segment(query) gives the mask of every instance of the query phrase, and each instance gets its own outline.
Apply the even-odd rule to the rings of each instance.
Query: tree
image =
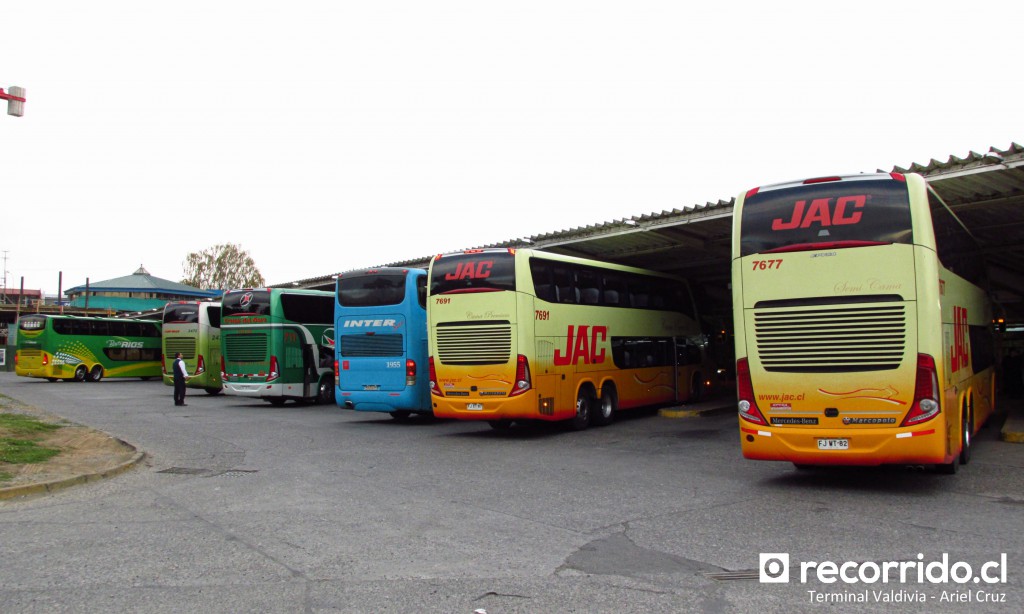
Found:
[[[183,263],[185,276],[181,283],[204,289],[214,289],[225,290],[249,287],[261,287],[265,285],[265,281],[249,254],[238,245],[229,243],[216,245],[201,251],[189,253]]]

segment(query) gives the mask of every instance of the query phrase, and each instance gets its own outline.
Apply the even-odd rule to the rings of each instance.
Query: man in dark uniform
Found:
[[[175,354],[175,359],[172,366],[174,387],[174,404],[177,406],[186,406],[185,401],[186,381],[189,376],[181,354],[183,353],[179,352]]]

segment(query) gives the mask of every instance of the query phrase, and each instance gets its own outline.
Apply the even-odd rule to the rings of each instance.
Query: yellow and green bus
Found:
[[[755,188],[738,196],[734,210],[732,268],[739,421],[742,451],[747,459],[790,461],[797,466],[840,465],[927,464],[950,474],[970,459],[972,436],[993,412],[995,355],[990,302],[984,289],[984,263],[976,242],[955,214],[919,175],[893,173],[819,178]]]
[[[210,395],[218,394],[222,388],[220,365],[221,361],[220,329],[221,307],[220,302],[179,301],[167,303],[164,308],[162,334],[162,362],[163,380],[166,385],[173,385],[173,374],[171,370],[176,354],[180,352],[191,377],[186,382],[186,387],[202,389]]]
[[[700,354],[693,342],[702,337],[691,293],[683,280],[652,271],[526,249],[483,249],[434,257],[429,270],[428,322],[429,370],[434,413],[437,417],[488,421],[493,428],[505,429],[515,421],[567,421],[575,430],[611,423],[617,410],[687,401],[704,389],[705,375]]]
[[[90,317],[35,314],[21,317],[18,322],[18,343],[15,359],[16,375],[56,380],[97,382],[106,377],[138,377],[147,380],[161,375],[160,355],[161,323],[157,321],[99,317]]]
[[[334,403],[334,292],[278,288],[256,288],[227,291],[222,298],[221,325],[221,375],[225,394],[262,399],[274,405],[282,405],[287,401],[326,403]]]

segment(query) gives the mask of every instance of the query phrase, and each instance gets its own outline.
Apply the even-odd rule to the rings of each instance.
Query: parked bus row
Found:
[[[414,414],[483,421],[502,429],[519,420],[567,421],[575,430],[610,423],[618,410],[699,400],[708,384],[695,305],[685,282],[661,273],[530,250],[494,249],[443,255],[434,259],[428,270],[388,268],[362,270],[338,275],[335,292],[277,288],[236,289],[224,293],[221,302],[174,302],[165,306],[162,322],[145,324],[156,328],[146,376],[160,375],[171,385],[170,363],[180,351],[191,376],[187,385],[214,393],[258,398],[279,406],[288,401],[331,403],[354,410],[386,412],[398,420]],[[67,322],[100,322],[108,319],[39,316],[35,324],[24,318],[25,326],[54,330],[50,340],[63,345],[81,345],[81,334],[56,331]],[[85,373],[79,380],[134,373],[81,355],[62,361]],[[18,374],[35,376],[22,353]],[[111,332],[107,344],[126,343]]]
[[[335,292],[289,289],[239,289],[226,292],[221,303],[169,303],[163,317],[163,357],[159,348],[160,322],[26,315],[19,323],[18,374],[51,379],[98,380],[103,377],[167,375],[167,362],[180,350],[197,387],[282,404],[288,400],[328,403],[359,411],[387,412],[399,420],[414,414],[485,421],[498,430],[525,420],[563,421],[577,429],[609,423],[620,409],[699,400],[709,380],[701,345],[702,334],[692,295],[684,282],[667,274],[527,249],[485,249],[438,255],[427,269],[371,268],[338,275]],[[893,173],[819,178],[755,188],[737,196],[733,218],[732,282],[741,449],[747,459],[790,461],[798,466],[828,465],[929,464],[951,473],[970,459],[972,437],[993,413],[995,348],[981,252],[967,228],[919,175]]]

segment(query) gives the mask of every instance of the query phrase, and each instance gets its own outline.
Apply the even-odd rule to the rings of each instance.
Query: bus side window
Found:
[[[427,291],[427,275],[417,277],[416,282],[416,286],[417,298],[419,306],[426,309]]]
[[[594,305],[599,304],[601,292],[600,293],[601,279],[600,275],[597,271],[586,269],[581,269],[578,273],[577,279],[580,296],[580,303]]]
[[[556,286],[557,294],[558,303],[578,303],[578,299],[573,282],[573,271],[567,267],[563,266],[557,266],[553,268],[553,279]]]

